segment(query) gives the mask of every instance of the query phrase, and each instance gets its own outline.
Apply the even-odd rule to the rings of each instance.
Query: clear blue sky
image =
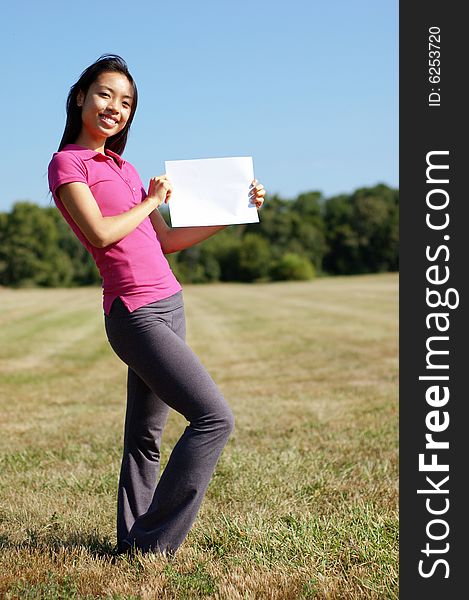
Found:
[[[127,62],[139,89],[139,104],[124,157],[135,165],[146,186],[150,177],[164,172],[164,160],[253,155],[255,174],[269,192],[291,199],[303,191],[320,190],[326,197],[381,182],[398,187],[398,0],[325,0],[149,1],[75,2],[55,1],[42,2],[18,0],[2,4],[0,43],[2,139],[0,210],[9,210],[16,200],[25,199],[48,206],[47,165],[62,136],[65,120],[65,101],[69,89],[86,67],[104,53],[119,53]]]

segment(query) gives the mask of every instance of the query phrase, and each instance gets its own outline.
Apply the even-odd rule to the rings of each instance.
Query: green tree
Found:
[[[325,203],[324,212],[328,250],[324,259],[325,269],[331,273],[344,274],[378,272],[398,269],[398,192],[382,184],[371,188],[361,188],[349,196],[342,195],[331,198]]]
[[[326,200],[317,190],[301,194],[294,200],[286,200],[277,195],[269,196],[261,212],[259,223],[229,227],[203,242],[185,250],[168,256],[171,267],[182,283],[201,283],[217,281],[246,281],[309,278],[323,271],[333,274],[363,273],[398,270],[398,230],[399,208],[398,191],[381,184],[370,188],[361,188],[349,195],[340,195]],[[54,286],[88,285],[101,283],[101,278],[91,255],[82,245],[56,207],[42,208],[30,202],[23,201],[15,204],[10,213],[0,213],[0,284],[12,286],[27,285]],[[162,207],[163,218],[169,223],[170,219],[167,207]]]
[[[286,252],[273,266],[271,271],[272,279],[277,280],[312,280],[315,276],[315,270],[313,265],[308,258],[291,252]]]
[[[239,252],[239,274],[242,281],[250,282],[258,280],[266,279],[271,268],[272,255],[269,244],[266,240],[259,235],[252,233],[246,233],[243,237]]]
[[[181,282],[207,282],[220,280],[225,281],[239,280],[239,254],[241,246],[240,231],[235,228],[227,228],[199,244],[175,254],[175,258],[171,258],[170,264],[175,267],[175,273]]]
[[[2,285],[16,286],[33,285],[51,287],[68,285],[73,277],[73,267],[70,257],[64,252],[60,250],[57,243],[58,237],[57,228],[53,218],[42,208],[33,203],[24,201],[15,203],[6,220],[2,218],[2,233],[0,261],[2,265],[1,280]]]
[[[7,226],[9,217],[8,213],[0,213],[0,283],[5,284],[4,282],[6,278],[5,273],[8,267],[8,262],[9,258],[6,252],[7,236]]]
[[[319,272],[322,267],[322,262],[326,247],[322,209],[323,199],[320,192],[309,192],[298,196],[297,200],[283,200],[277,195],[270,197],[260,212],[260,224],[252,224],[247,227],[247,232],[259,235],[269,242],[273,259],[279,261],[286,252],[290,252],[307,256]]]
[[[174,270],[176,277],[183,283],[204,283],[218,281],[220,276],[220,268],[218,263],[209,250],[202,244],[198,244],[185,250],[170,256],[170,264]]]

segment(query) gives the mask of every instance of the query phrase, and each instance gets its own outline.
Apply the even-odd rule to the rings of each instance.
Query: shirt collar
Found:
[[[124,162],[120,155],[106,148],[105,151],[105,156],[101,153],[91,149],[75,144],[66,144],[62,150],[72,150],[77,153],[85,160],[98,157],[99,158],[100,156],[104,158],[108,157],[116,159],[121,168]]]

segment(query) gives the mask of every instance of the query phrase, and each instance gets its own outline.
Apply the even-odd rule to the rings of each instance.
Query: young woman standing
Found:
[[[184,540],[195,519],[219,457],[233,428],[233,415],[225,399],[204,367],[185,341],[185,322],[182,290],[164,255],[189,247],[211,236],[226,226],[175,228],[168,227],[157,208],[171,197],[172,185],[165,175],[152,178],[146,191],[135,168],[121,157],[137,105],[137,88],[124,60],[116,55],[105,55],[87,68],[70,90],[67,101],[67,120],[62,140],[49,165],[49,183],[56,205],[80,241],[93,256],[102,277],[104,321],[107,337],[115,353],[127,366],[127,402],[124,431],[124,445],[118,488],[117,519],[117,553],[136,549],[145,552],[174,553]],[[159,480],[160,442],[170,407],[182,414],[189,423],[173,450]],[[251,187],[251,199],[259,209],[262,205],[266,190],[254,180]]]

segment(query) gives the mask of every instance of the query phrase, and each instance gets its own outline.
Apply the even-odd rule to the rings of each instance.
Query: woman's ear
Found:
[[[78,107],[82,107],[83,105],[85,95],[84,95],[83,91],[80,90],[77,95],[77,105]]]

